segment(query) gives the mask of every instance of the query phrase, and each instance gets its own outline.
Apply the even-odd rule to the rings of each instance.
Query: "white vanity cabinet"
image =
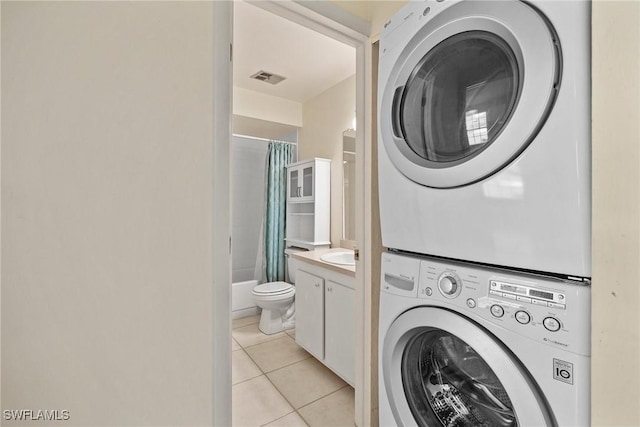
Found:
[[[287,246],[295,246],[312,250],[320,248],[328,248],[330,244],[330,184],[331,160],[318,158],[293,163],[286,166],[287,172],[287,214],[286,242]]]
[[[309,263],[298,260],[295,283],[296,289],[296,342],[346,381],[353,386],[355,381],[355,281],[354,277]]]
[[[319,360],[324,358],[324,347],[323,343],[324,337],[324,322],[321,321],[324,315],[324,280],[323,278],[298,269],[296,273],[296,294],[295,298],[296,310],[295,329],[296,327],[296,342]]]
[[[324,359],[325,364],[353,386],[355,378],[355,335],[354,331],[355,321],[355,290],[341,283],[329,280],[325,284],[325,302],[324,325],[325,346]]]

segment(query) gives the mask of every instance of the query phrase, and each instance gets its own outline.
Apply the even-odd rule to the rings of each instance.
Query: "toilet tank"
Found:
[[[288,283],[295,284],[295,280],[296,268],[297,262],[291,255],[298,252],[305,252],[308,250],[294,247],[287,247],[284,252],[285,252],[285,256],[287,261],[286,264],[285,274],[286,273],[285,279]]]

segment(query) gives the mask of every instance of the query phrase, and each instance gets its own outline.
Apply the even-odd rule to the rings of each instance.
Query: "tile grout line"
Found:
[[[264,376],[274,388],[283,399],[289,404],[293,411],[286,414],[279,418],[270,421],[263,425],[268,424],[282,418],[295,412],[303,421],[308,427],[309,425],[304,417],[299,413],[295,407],[286,397],[273,381],[269,378],[267,374],[260,366],[256,361],[246,350],[246,348],[251,347],[262,344],[262,343],[255,344],[250,346],[244,347],[239,343],[242,349],[249,358],[256,366],[262,374],[259,376]],[[294,362],[288,365],[287,366],[290,366],[294,364],[308,359],[312,355],[308,355],[310,356],[300,361]],[[285,366],[274,370],[269,372],[273,372],[285,367]],[[285,336],[291,338],[285,331]],[[264,343],[269,342],[274,340],[270,340],[262,342]]]
[[[251,357],[246,351],[243,347],[239,349],[234,351],[237,351],[242,350],[252,363],[254,363],[258,369],[260,373],[260,374],[255,376],[251,378],[249,378],[234,384],[232,384],[232,387],[241,384],[259,377],[260,376],[266,376],[266,375],[262,370],[255,362]]]
[[[259,331],[262,335],[273,338],[269,339],[255,343],[255,344],[246,345],[241,344],[238,340],[233,337],[233,329],[232,332],[232,338],[235,339],[242,348],[246,348],[251,347],[262,344],[263,343],[274,341],[274,340],[282,338],[286,336],[293,339],[293,338],[284,332],[279,332],[284,334],[281,336],[275,337],[273,336],[279,334],[279,333],[271,335],[267,335]],[[253,324],[249,325],[245,325],[241,327],[237,328],[238,329],[248,326],[252,326]]]
[[[287,331],[283,331],[284,335],[280,337],[271,339],[244,347],[240,342],[236,341],[240,347],[247,356],[256,366],[261,373],[262,374],[238,383],[238,384],[264,376],[275,389],[282,398],[289,404],[293,411],[286,414],[280,417],[261,425],[264,426],[281,419],[295,412],[304,423],[309,427],[309,424],[299,411],[299,410],[315,403],[325,398],[334,394],[347,387],[351,387],[346,381],[343,386],[304,405],[297,409],[286,397],[273,381],[269,378],[268,373],[272,373],[305,361],[313,357],[313,356],[297,344],[294,337],[287,333]],[[286,337],[288,337],[294,341],[294,343],[304,350],[308,355],[305,359],[299,360],[270,371],[269,372],[265,372],[251,355],[245,350],[248,348],[274,341]],[[237,327],[239,328],[253,325],[260,322],[257,322]],[[261,334],[265,335],[260,331]]]
[[[314,400],[304,405],[297,409],[286,397],[274,382],[269,378],[268,373],[272,373],[294,365],[305,361],[313,357],[311,354],[305,351],[308,355],[308,357],[304,359],[297,361],[273,370],[266,373],[251,356],[246,351],[244,347],[243,349],[248,356],[254,363],[262,373],[278,392],[293,409],[293,413],[294,412],[309,426],[307,421],[298,410],[302,408],[310,405],[341,390],[346,387],[351,387],[348,383],[338,389],[328,393],[328,394],[321,396]],[[261,343],[254,345],[248,347],[251,347],[262,344]],[[290,412],[282,417],[278,418],[279,419],[290,414]],[[294,342],[293,337],[289,336]],[[273,422],[278,419],[269,422]]]
[[[236,326],[232,326],[232,330],[238,329],[241,328],[248,326],[254,325],[260,323],[258,322],[252,322],[254,323],[249,323]]]
[[[261,427],[269,426],[267,425],[269,424],[275,422],[284,418],[292,414],[296,413],[305,424],[308,427],[309,427],[309,425],[303,417],[299,414],[297,412],[294,407],[294,409],[293,411],[286,414],[281,417],[271,421],[268,423],[261,425]]]
[[[264,375],[267,379],[274,387],[277,391],[287,402],[293,408],[293,412],[295,412],[303,421],[308,427],[310,425],[309,424],[305,418],[298,412],[298,408],[297,408],[291,403],[277,386],[268,376],[268,375],[264,374]],[[270,422],[277,421],[275,420],[274,420]]]
[[[272,380],[268,376],[253,358],[247,353],[248,356],[258,368],[262,373],[262,374],[272,385],[275,389],[282,397],[291,407],[294,411],[284,415],[284,416],[268,422],[265,425],[275,421],[294,412],[300,417],[307,426],[309,425],[304,417],[299,413],[297,409],[287,398]],[[294,365],[308,359],[311,355],[309,357],[300,361],[293,362],[285,367]],[[269,372],[274,372],[278,370],[285,368],[282,367]]]
[[[340,391],[347,387],[352,387],[347,383],[342,387],[329,393],[326,395],[322,396],[317,399],[310,402],[304,405],[297,409],[301,409],[313,404]]]
[[[270,342],[287,337],[291,339],[295,342],[295,341],[292,337],[285,333],[283,336],[260,342],[258,343],[249,345],[242,348],[248,348],[252,347],[266,343]]]

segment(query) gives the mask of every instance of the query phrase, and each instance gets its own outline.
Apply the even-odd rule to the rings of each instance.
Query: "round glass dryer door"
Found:
[[[381,139],[389,157],[398,170],[412,180],[429,187],[450,188],[471,184],[495,173],[519,155],[535,137],[551,111],[560,84],[561,56],[557,38],[545,19],[527,3],[515,0],[496,1],[475,1],[463,0],[425,18],[423,26],[402,50],[381,93],[380,112]]]
[[[441,163],[449,166],[460,163],[477,154],[496,140],[514,110],[520,89],[520,75],[515,54],[504,40],[489,32],[469,31],[450,37],[433,48],[417,66],[407,82],[400,100],[398,119],[402,136],[407,145],[420,157],[430,162]]]
[[[509,427],[535,425],[556,425],[554,417],[536,383],[522,363],[496,338],[486,330],[463,316],[442,308],[430,307],[418,307],[404,313],[395,320],[386,334],[381,357],[383,383],[397,426],[446,427]]]

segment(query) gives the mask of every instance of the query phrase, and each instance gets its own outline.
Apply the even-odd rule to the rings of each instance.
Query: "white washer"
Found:
[[[381,426],[474,426],[587,426],[590,422],[590,336],[589,331],[590,287],[580,283],[500,269],[481,268],[470,264],[446,262],[426,257],[418,258],[385,253],[382,259],[379,347],[379,410]]]
[[[405,251],[578,277],[591,277],[590,250],[591,159],[590,128],[590,1],[535,1],[430,0],[411,2],[390,20],[381,33],[379,69],[379,181],[383,246]]]

